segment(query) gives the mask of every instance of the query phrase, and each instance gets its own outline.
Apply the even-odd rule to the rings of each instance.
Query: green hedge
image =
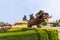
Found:
[[[49,39],[50,40],[58,40],[58,33],[57,29],[44,29],[48,35]]]
[[[56,26],[60,27],[60,23]]]
[[[42,22],[44,23],[41,23],[41,25],[45,26],[49,23],[46,22]]]
[[[20,32],[8,33],[1,33],[0,36],[0,40],[38,40],[38,38],[36,32],[33,30],[29,30],[24,32]]]
[[[30,30],[35,30],[37,28],[20,28],[17,30],[16,30],[13,28],[11,28],[15,30],[12,30],[8,29],[10,30],[6,29],[4,30],[0,29],[0,33],[6,33],[9,32],[7,33],[11,32],[9,33],[14,32],[18,32]],[[19,29],[20,29],[20,30],[19,31]]]
[[[3,33],[0,33],[0,40],[58,40],[58,31],[55,29],[50,29],[46,28],[48,29],[36,28],[22,28],[21,30],[17,30],[11,31],[13,30],[9,31],[8,30]]]
[[[38,32],[37,33],[38,37],[39,40],[49,40],[47,33],[42,29],[38,29],[34,31]]]

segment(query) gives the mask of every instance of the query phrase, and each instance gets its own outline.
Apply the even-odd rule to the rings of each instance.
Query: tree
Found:
[[[46,22],[42,22],[41,25],[45,26],[49,23]]]
[[[60,23],[60,18],[59,21]]]
[[[27,20],[26,15],[24,15],[23,20],[23,21]]]
[[[5,22],[0,22],[0,25],[5,24]]]

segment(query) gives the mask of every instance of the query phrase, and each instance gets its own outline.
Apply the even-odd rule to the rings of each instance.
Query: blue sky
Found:
[[[56,21],[55,20],[60,18],[60,13],[59,15],[60,11],[60,7],[59,3],[60,5],[60,0],[0,0],[0,21],[11,23],[19,21],[21,21],[23,16],[26,15],[27,15],[27,18],[29,18],[29,14],[33,13],[34,15],[40,10],[45,10],[43,11],[50,13],[48,14],[52,15],[52,19],[51,17],[50,21],[54,21],[52,20]]]

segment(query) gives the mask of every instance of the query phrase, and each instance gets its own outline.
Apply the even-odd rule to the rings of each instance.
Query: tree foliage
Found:
[[[24,15],[23,20],[23,21],[27,20],[26,15]]]

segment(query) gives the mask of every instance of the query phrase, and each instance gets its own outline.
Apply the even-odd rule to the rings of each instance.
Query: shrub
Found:
[[[36,28],[10,28],[12,29],[7,30],[9,29],[3,30],[0,29],[0,33],[4,33],[11,32],[16,32],[25,31],[30,30],[34,30]]]
[[[42,24],[41,22],[41,25],[46,26],[47,24],[47,22],[43,22]]]
[[[21,32],[16,32],[12,33],[14,32],[10,33],[4,33],[0,34],[0,40],[38,40],[36,32],[33,30],[27,30],[29,31]]]
[[[58,33],[57,29],[43,29],[47,32],[49,39],[50,40],[58,40]]]
[[[39,40],[49,40],[47,33],[42,29],[40,28],[36,30],[38,37]]]
[[[0,33],[8,32],[7,31],[7,29],[0,29]]]
[[[20,28],[18,29],[14,30],[16,29],[11,30],[13,29],[7,31],[3,33],[0,33],[0,40],[58,40],[58,31],[56,29],[50,28],[36,28],[38,29],[34,28]]]
[[[9,32],[18,32],[30,30],[34,30],[36,28],[12,28],[9,30],[6,31]]]
[[[12,32],[17,32],[21,30],[21,28],[12,28],[10,29],[0,29],[0,33]]]
[[[56,26],[60,27],[60,23]]]

